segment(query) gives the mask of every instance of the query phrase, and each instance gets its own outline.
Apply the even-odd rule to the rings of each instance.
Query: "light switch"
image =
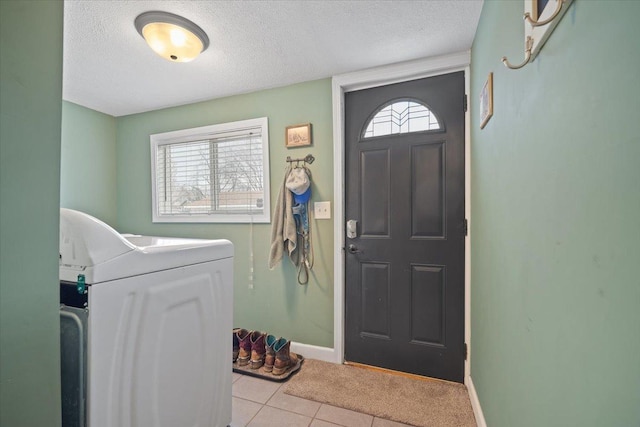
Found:
[[[315,219],[331,219],[331,201],[324,201],[322,202],[314,202],[314,215]]]

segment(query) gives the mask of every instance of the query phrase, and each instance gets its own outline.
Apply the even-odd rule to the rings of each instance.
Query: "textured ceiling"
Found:
[[[387,64],[463,51],[470,49],[482,7],[482,0],[336,1],[122,1],[66,0],[64,15],[64,70],[63,99],[114,116],[120,116],[312,80]],[[201,56],[189,63],[171,63],[156,55],[138,34],[133,23],[137,15],[148,10],[162,10],[183,16],[199,25],[209,36],[211,44]]]

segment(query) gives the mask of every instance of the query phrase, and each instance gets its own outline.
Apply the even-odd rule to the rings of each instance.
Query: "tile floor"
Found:
[[[232,422],[231,427],[264,427],[268,426],[283,427],[404,427],[408,425],[361,413],[284,394],[281,389],[284,383],[274,382],[239,374],[233,372]]]

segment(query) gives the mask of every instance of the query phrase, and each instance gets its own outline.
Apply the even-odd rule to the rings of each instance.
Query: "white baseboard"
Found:
[[[336,353],[333,348],[323,347],[305,344],[295,342],[291,342],[291,351],[300,354],[306,358],[314,359],[332,363],[341,363],[341,361],[338,361],[335,354]]]
[[[487,427],[486,421],[483,413],[477,393],[471,377],[469,375],[466,379],[466,385],[468,390],[469,396],[474,414],[476,421],[478,427]]]

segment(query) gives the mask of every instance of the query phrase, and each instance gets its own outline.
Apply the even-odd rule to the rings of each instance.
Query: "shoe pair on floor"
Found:
[[[233,362],[237,362],[239,367],[249,365],[251,369],[258,369],[262,367],[265,371],[277,376],[281,375],[297,365],[297,354],[290,352],[290,341],[284,338],[277,338],[273,335],[268,334],[258,331],[249,331],[245,329],[237,328],[233,330]]]

